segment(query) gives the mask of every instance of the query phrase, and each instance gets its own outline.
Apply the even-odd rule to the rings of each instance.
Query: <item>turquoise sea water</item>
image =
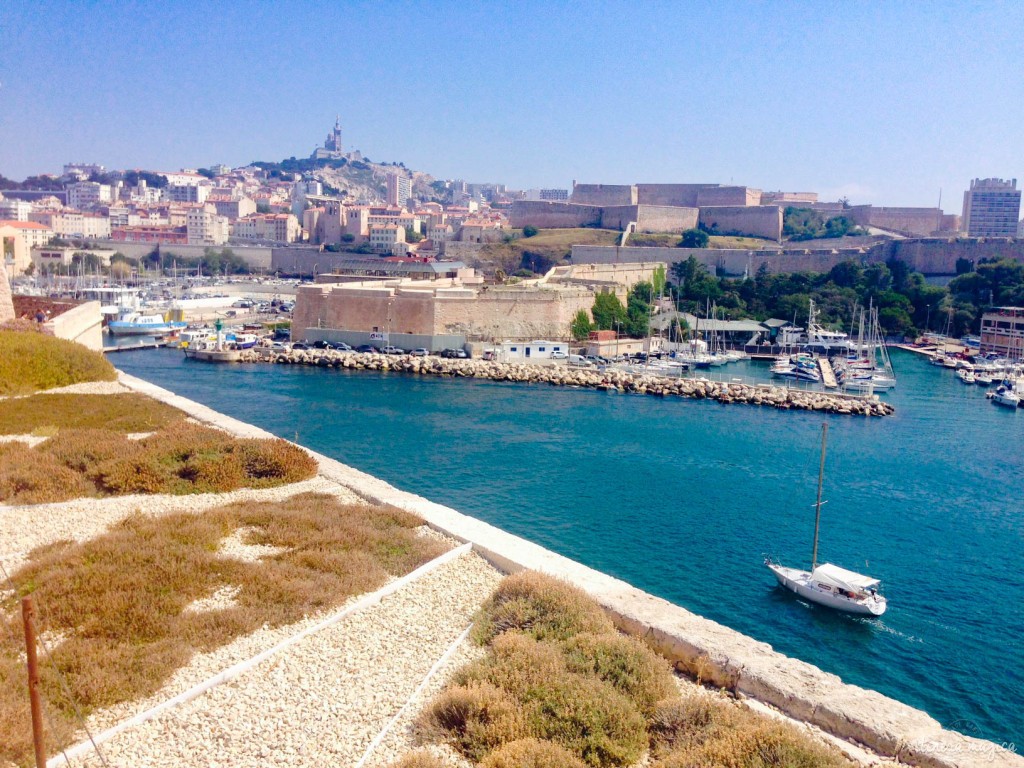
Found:
[[[893,354],[900,387],[886,397],[898,410],[892,418],[831,417],[746,406],[614,394],[550,387],[268,365],[213,365],[184,360],[179,350],[122,353],[112,360],[121,369],[314,449],[415,493],[480,518],[773,645],[777,650],[927,711],[947,726],[999,742],[1024,743],[1024,411],[995,407],[974,387],[906,352]],[[881,620],[856,619],[803,603],[776,586],[761,557],[770,552],[789,565],[809,565],[822,418],[830,424],[820,558],[882,579],[890,610]],[[725,375],[764,378],[766,365],[741,362]]]

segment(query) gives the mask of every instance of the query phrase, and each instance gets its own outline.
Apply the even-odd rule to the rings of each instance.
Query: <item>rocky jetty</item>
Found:
[[[894,406],[869,397],[795,389],[777,386],[713,381],[701,378],[675,378],[631,373],[622,371],[575,368],[559,365],[527,365],[478,360],[341,352],[330,350],[301,350],[283,351],[255,348],[243,352],[241,361],[314,366],[440,376],[472,378],[506,382],[534,383],[586,388],[626,393],[716,400],[721,403],[741,403],[786,409],[817,411],[827,413],[873,416],[892,415]]]

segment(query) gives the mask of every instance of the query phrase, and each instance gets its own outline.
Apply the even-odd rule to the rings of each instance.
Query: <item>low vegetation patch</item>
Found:
[[[103,394],[40,394],[0,401],[0,434],[28,434],[40,429],[101,428],[117,432],[147,432],[185,418],[182,411],[139,393]]]
[[[0,465],[0,503],[31,504],[62,501],[83,496],[104,496],[134,494],[177,494],[225,492],[245,487],[266,488],[305,480],[316,474],[317,462],[303,450],[281,439],[239,439],[222,432],[181,420],[170,424],[140,440],[130,440],[125,434],[106,429],[65,429],[32,449],[19,442],[5,444]]]
[[[27,564],[11,576],[16,593],[0,601],[5,632],[0,633],[0,761],[31,765],[32,747],[18,600],[26,594],[35,597],[41,632],[65,637],[52,651],[52,662],[43,664],[41,685],[48,709],[50,753],[70,741],[76,726],[71,701],[65,696],[57,676],[59,669],[83,713],[151,695],[197,652],[210,651],[265,626],[277,627],[338,606],[349,597],[379,588],[390,577],[404,574],[442,553],[444,545],[433,538],[416,537],[414,529],[423,521],[396,508],[341,504],[327,496],[305,494],[283,503],[239,503],[196,514],[175,514],[155,518],[139,515],[120,523],[105,535],[81,544],[63,542],[33,551]],[[255,563],[223,556],[217,551],[221,541],[242,529],[248,544],[279,548]],[[238,588],[230,607],[196,612],[187,606],[226,587]]]
[[[794,729],[764,719],[727,698],[704,693],[682,698],[668,663],[636,639],[618,633],[602,609],[583,592],[563,582],[531,571],[508,577],[481,610],[475,629],[475,639],[488,646],[487,656],[456,671],[450,685],[426,709],[420,719],[421,733],[428,739],[442,739],[467,758],[486,768],[606,767],[635,765],[649,750],[656,768],[704,768],[712,765],[733,768],[797,768],[850,766],[839,754]]]
[[[112,381],[116,379],[116,370],[100,353],[90,350],[79,344],[40,333],[0,330],[0,396],[19,395],[83,382],[102,381]]]
[[[770,720],[743,707],[736,702],[723,696],[700,692],[662,705],[654,715],[651,727],[651,744],[654,768],[696,768],[700,766],[726,766],[740,768],[851,768],[852,764],[834,749],[809,737],[791,725]]]

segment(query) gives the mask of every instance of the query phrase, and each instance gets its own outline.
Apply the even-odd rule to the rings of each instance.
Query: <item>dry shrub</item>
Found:
[[[850,763],[836,750],[817,741],[788,724],[774,722],[731,701],[700,694],[694,694],[677,701],[660,705],[652,719],[650,731],[652,751],[658,759],[654,764],[656,768],[703,768],[710,765],[733,768],[850,768]]]
[[[668,662],[637,640],[621,635],[597,635],[589,633],[582,633],[566,641],[563,646],[568,669],[581,674],[592,675],[609,683],[632,700],[646,718],[653,714],[658,703],[677,694],[677,688]]]
[[[482,609],[475,631],[476,638],[483,643],[489,642],[496,636],[508,630],[526,631],[538,640],[564,640],[578,633],[586,632],[599,634],[614,632],[614,627],[604,611],[582,591],[563,581],[532,571],[523,571],[506,578]]]
[[[302,449],[282,439],[251,439],[241,441],[240,452],[247,484],[253,488],[267,487],[296,482],[312,477],[317,472],[317,461]]]
[[[37,447],[39,453],[52,456],[59,463],[77,472],[86,474],[98,464],[104,462],[129,456],[135,447],[124,434],[105,429],[64,429]]]
[[[475,681],[463,686],[452,686],[436,697],[425,712],[423,723],[426,731],[444,737],[461,753],[473,761],[478,761],[489,752],[502,745],[516,740],[527,735],[518,703],[509,695],[495,686],[485,682]]]
[[[84,477],[60,464],[52,456],[42,455],[20,442],[0,443],[0,501],[13,504],[33,504],[66,500],[94,493],[94,488]]]
[[[595,768],[632,765],[641,757],[647,746],[647,732],[644,718],[632,702],[608,684],[595,679],[569,673],[548,682],[546,686],[534,690],[524,703],[530,735],[556,742]]]
[[[28,434],[40,427],[64,429],[105,429],[117,432],[149,432],[175,421],[182,420],[184,415],[181,411],[144,395],[132,393],[106,395],[90,394],[39,394],[0,401],[0,434]]]
[[[705,768],[710,765],[725,768],[852,768],[852,764],[835,750],[817,742],[788,725],[766,722],[749,723],[742,730],[724,730],[702,744],[689,746],[672,752],[654,764],[654,768]]]
[[[68,744],[76,723],[55,675],[59,668],[84,713],[155,693],[196,651],[210,651],[266,625],[280,626],[337,606],[351,596],[378,588],[391,576],[398,576],[438,555],[445,547],[436,540],[416,537],[414,529],[422,522],[408,513],[363,505],[342,505],[332,497],[304,494],[280,503],[238,503],[195,514],[180,513],[156,517],[138,515],[121,522],[99,537],[83,543],[62,542],[32,551],[29,562],[12,575],[15,595],[0,597],[0,651],[0,762],[29,763],[32,752],[30,728],[8,727],[8,687],[23,695],[24,685],[5,685],[9,659],[18,659],[20,619],[16,598],[32,593],[39,613],[39,630],[63,634],[65,640],[53,649],[53,665],[45,664],[41,684],[45,699],[53,704],[57,742]],[[255,528],[251,541],[287,549],[252,563],[219,555],[219,542],[241,528]],[[195,612],[185,610],[190,603],[230,584],[241,587],[234,606],[220,610]]]
[[[551,681],[567,675],[565,661],[559,648],[553,643],[539,642],[528,636],[511,632],[499,636],[493,641],[490,654],[485,658],[470,664],[457,672],[454,677],[455,682],[465,685],[471,682],[487,682],[520,699],[526,699],[537,689],[548,685]]]
[[[480,764],[481,768],[585,768],[585,764],[564,748],[555,743],[531,738],[510,742],[490,753]]]
[[[389,765],[389,768],[447,768],[447,763],[426,749],[420,749],[409,753]]]
[[[90,381],[112,381],[116,379],[116,370],[102,355],[79,344],[40,333],[0,330],[0,395],[28,394],[36,391]]]

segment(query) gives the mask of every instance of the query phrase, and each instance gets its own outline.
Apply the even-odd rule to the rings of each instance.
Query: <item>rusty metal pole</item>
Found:
[[[34,611],[31,598],[26,596],[22,600],[22,609],[26,643],[28,677],[36,768],[45,768],[46,764],[45,748],[43,738],[43,725],[41,707],[39,695],[39,682],[36,647],[36,637],[33,623]]]

